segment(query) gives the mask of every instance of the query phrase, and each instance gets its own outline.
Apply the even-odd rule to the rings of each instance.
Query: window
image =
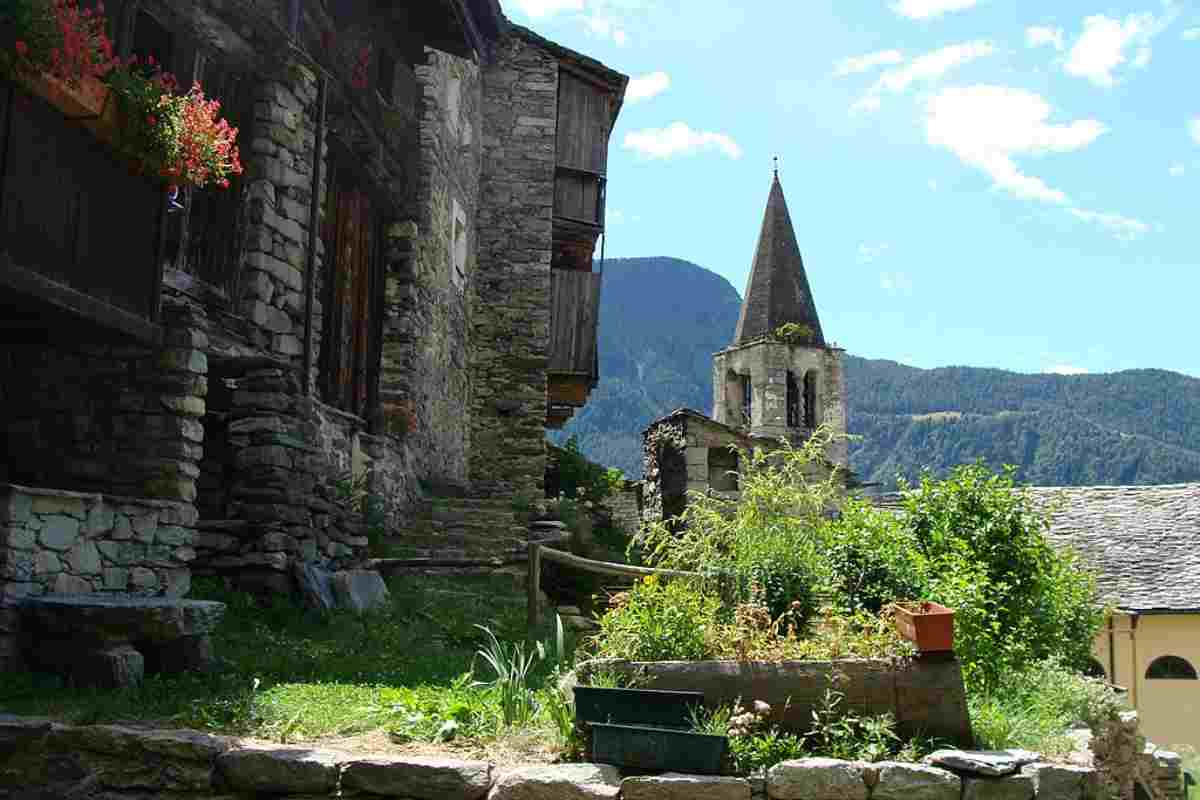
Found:
[[[801,398],[800,391],[793,372],[788,371],[786,377],[786,406],[787,416],[786,425],[790,428],[796,428],[800,427],[801,419]]]
[[[1106,671],[1102,664],[1095,658],[1089,658],[1087,664],[1084,669],[1084,674],[1088,677],[1094,678],[1102,680],[1107,680],[1108,676]]]
[[[714,447],[708,449],[708,477],[710,489],[721,492],[738,492],[738,458],[736,453],[727,447]]]
[[[803,380],[803,411],[804,427],[814,430],[817,426],[817,377],[815,371],[811,370],[805,373]]]
[[[743,418],[742,423],[747,425],[751,423],[752,419],[752,385],[750,376],[741,376],[742,402],[742,410]]]
[[[1145,674],[1145,679],[1173,679],[1196,680],[1198,676],[1193,666],[1184,658],[1171,655],[1156,658],[1149,666]]]

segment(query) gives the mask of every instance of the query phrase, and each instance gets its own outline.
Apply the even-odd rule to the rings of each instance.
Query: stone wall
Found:
[[[494,57],[483,73],[483,166],[478,227],[478,265],[472,289],[472,385],[470,475],[474,488],[486,492],[541,496],[545,464],[544,450],[550,305],[550,273],[557,106],[558,59],[541,47],[515,34],[506,34],[495,44]]]
[[[277,357],[298,362],[303,353],[306,255],[310,208],[315,123],[316,77],[306,68],[297,64],[281,64],[270,74],[259,77],[255,85],[254,112],[248,145],[242,145],[246,203],[239,311],[268,336],[268,352]],[[318,290],[314,307],[314,345],[319,351],[322,315]],[[317,237],[317,277],[321,274],[325,246]],[[328,171],[323,169],[320,201],[324,200],[324,177]]]
[[[606,501],[611,511],[613,521],[627,534],[634,535],[640,531],[642,523],[642,481],[625,481],[621,489]]]
[[[95,343],[94,333],[81,329],[74,344],[10,345],[0,346],[0,366],[7,377],[0,386],[0,480],[53,488],[194,501],[204,431],[199,421],[205,410],[207,359],[202,349],[207,345],[203,312],[169,305],[163,308],[164,343],[157,347],[128,343]]]
[[[1002,776],[986,776],[964,764],[952,769],[929,765],[887,761],[872,763],[813,758],[778,763],[765,776],[752,778],[672,774],[624,776],[616,767],[592,764],[534,765],[499,768],[488,762],[426,756],[355,754],[317,747],[242,743],[233,739],[185,730],[147,729],[113,725],[78,726],[0,714],[0,798],[65,797],[112,800],[169,797],[179,800],[231,800],[236,797],[316,798],[321,797],[404,797],[416,800],[526,800],[530,798],[609,798],[613,800],[902,800],[981,800],[1004,798],[1026,800],[1094,800],[1102,796],[1094,768],[1022,760]],[[1182,800],[1181,794],[1163,800]]]
[[[463,422],[468,412],[471,388],[468,290],[476,269],[476,231],[481,163],[482,94],[479,68],[470,62],[427,49],[427,61],[415,70],[421,96],[419,126],[420,158],[418,192],[412,219],[390,224],[385,234],[389,251],[386,287],[381,397],[388,432],[403,435],[411,445],[418,472],[457,482],[466,482],[469,429]]]

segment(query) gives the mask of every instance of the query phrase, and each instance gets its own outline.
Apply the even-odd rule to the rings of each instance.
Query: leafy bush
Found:
[[[1081,675],[1057,659],[1053,658],[1032,664],[1020,671],[1008,673],[991,691],[970,693],[968,700],[973,729],[982,747],[996,749],[1016,747],[1038,751],[1050,756],[1068,753],[1073,743],[1062,734],[1073,724],[1082,723],[1095,730],[1101,723],[1114,719],[1125,707],[1125,700],[1102,681]]]
[[[697,586],[686,580],[663,581],[655,576],[648,576],[626,593],[615,598],[614,607],[600,619],[599,650],[601,656],[643,661],[664,660],[700,660],[712,655],[706,634],[716,624],[719,605],[717,598],[707,595]]]
[[[1044,535],[1050,524],[1023,488],[1017,487],[1012,466],[997,476],[980,464],[957,467],[944,481],[924,476],[917,487],[903,489],[904,526],[913,534],[926,564],[929,598],[955,609],[955,647],[968,682],[986,691],[996,686],[1002,676],[1052,656],[1060,656],[1065,664],[1081,669],[1088,663],[1091,645],[1105,615],[1098,603],[1094,578],[1069,552],[1052,549]]]
[[[557,461],[557,491],[566,497],[595,502],[600,502],[612,495],[620,486],[624,479],[623,473],[618,469],[608,469],[587,460],[582,454],[576,437],[572,436],[566,441]],[[547,483],[553,484],[553,479]]]
[[[901,598],[916,598],[924,595],[927,584],[925,568],[915,537],[890,514],[881,513],[865,501],[853,499],[846,503],[838,519],[830,524],[826,556],[829,560],[835,601],[847,612],[865,611],[877,615],[888,603]]]

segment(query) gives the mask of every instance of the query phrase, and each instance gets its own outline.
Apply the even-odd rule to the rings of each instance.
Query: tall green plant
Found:
[[[533,690],[528,683],[534,665],[545,658],[545,646],[540,642],[527,652],[525,642],[507,643],[500,642],[493,632],[486,626],[474,625],[486,634],[488,643],[476,653],[487,663],[495,674],[495,678],[490,682],[480,682],[480,685],[490,686],[496,691],[504,725],[508,727],[527,723],[533,716],[536,709]]]
[[[944,481],[925,475],[916,487],[903,485],[903,526],[914,536],[927,565],[930,598],[956,609],[955,645],[968,682],[985,691],[994,688],[1003,676],[1054,655],[1073,667],[1083,669],[1105,613],[1098,600],[1094,578],[1069,551],[1052,548],[1046,537],[1050,519],[1045,510],[1037,507],[1024,487],[1017,485],[1014,466],[997,475],[978,463],[955,468]]]

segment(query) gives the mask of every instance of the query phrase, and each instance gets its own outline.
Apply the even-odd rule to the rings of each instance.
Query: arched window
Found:
[[[804,427],[814,430],[817,426],[817,377],[815,371],[806,372],[803,379],[804,389],[803,393],[804,405]]]
[[[746,375],[741,377],[742,399],[742,411],[744,419],[744,424],[750,424],[752,419],[752,389],[751,376]]]
[[[1197,680],[1198,676],[1194,667],[1184,658],[1171,655],[1156,658],[1149,666],[1145,674],[1145,679],[1174,679]]]
[[[1089,658],[1083,673],[1088,677],[1094,678],[1102,680],[1107,680],[1107,673],[1101,662],[1094,658]]]
[[[801,417],[801,400],[800,391],[793,372],[789,370],[786,375],[786,425],[790,428],[796,428],[800,427]]]

